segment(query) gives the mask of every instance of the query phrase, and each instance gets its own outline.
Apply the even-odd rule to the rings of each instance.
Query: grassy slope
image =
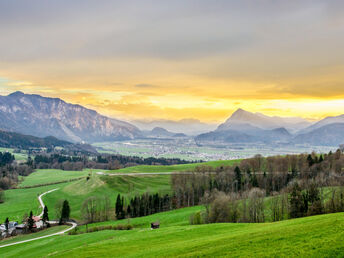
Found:
[[[3,222],[8,216],[11,221],[15,220],[21,222],[24,214],[26,213],[28,214],[32,210],[34,214],[38,214],[42,211],[39,207],[39,203],[37,199],[39,194],[43,193],[52,189],[63,187],[67,184],[60,184],[47,186],[25,189],[13,189],[5,191],[5,202],[0,205],[0,222]]]
[[[165,166],[155,165],[144,165],[129,167],[117,170],[112,170],[107,172],[116,173],[144,173],[151,172],[149,173],[160,172],[177,172],[194,170],[196,166],[205,165],[215,167],[232,165],[236,163],[240,162],[240,160],[221,160],[217,161],[213,161],[201,163],[180,164],[176,165]]]
[[[95,196],[102,197],[106,196],[110,199],[111,205],[114,209],[116,197],[119,193],[126,197],[130,197],[148,191],[153,193],[157,192],[166,193],[170,192],[170,185],[169,176],[161,175],[142,177],[123,176],[119,177],[110,177],[94,175],[90,180],[83,179],[69,183],[57,190],[43,197],[44,201],[48,207],[54,207],[56,202],[61,199],[66,199],[69,201],[71,208],[71,217],[78,220],[82,218],[81,209],[83,201],[90,196]],[[52,213],[50,213],[53,219],[56,216]]]
[[[132,225],[137,229],[139,228],[146,229],[150,227],[150,223],[158,221],[160,222],[160,227],[162,228],[174,226],[184,226],[189,225],[189,220],[191,215],[200,210],[205,208],[202,206],[193,206],[195,207],[190,207],[173,210],[165,212],[158,213],[143,217],[131,218],[128,222]],[[102,226],[122,224],[127,224],[129,219],[123,219],[123,220],[112,221],[108,221],[90,224],[88,227],[91,228],[95,226]],[[85,226],[78,226],[77,230],[85,233]]]
[[[0,250],[0,254],[4,257],[14,257],[19,255],[23,257],[38,257],[50,255],[61,257],[102,257],[106,256],[129,257],[180,256],[227,256],[240,257],[274,256],[329,257],[342,256],[344,252],[344,246],[342,242],[344,235],[344,213],[337,213],[284,221],[275,223],[253,224],[213,224],[194,226],[171,226],[156,230],[142,229],[136,229],[129,231],[103,231],[73,236],[60,236],[6,248]]]
[[[25,180],[19,184],[19,187],[35,186],[35,185],[51,183],[65,181],[76,178],[85,177],[92,172],[99,171],[101,170],[94,170],[86,169],[82,171],[67,171],[56,169],[39,169],[29,175],[30,176],[25,177],[21,177]]]
[[[58,188],[60,189],[43,197],[44,201],[50,209],[50,216],[52,220],[55,217],[54,210],[55,203],[61,199],[66,199],[70,202],[71,208],[71,217],[77,219],[81,219],[81,214],[80,209],[83,201],[90,196],[109,196],[113,207],[118,193],[123,194],[128,197],[148,191],[153,193],[158,192],[163,194],[170,192],[170,175],[164,175],[144,176],[136,177],[130,176],[110,177],[94,175],[94,172],[91,180],[87,181],[84,179],[72,182],[26,189],[14,189],[5,191],[6,202],[0,205],[0,221],[4,221],[7,216],[12,220],[21,221],[23,215],[31,210],[36,214],[40,213],[39,205],[37,200],[37,196],[42,193],[52,189]],[[46,183],[58,182],[82,176],[88,176],[88,170],[80,171],[44,170],[38,170],[24,179],[20,186],[29,186]],[[116,170],[120,172],[151,172],[174,171],[180,171],[194,169],[198,164],[190,164],[170,166],[139,166]],[[213,166],[228,165],[238,161],[214,161],[212,162],[201,163]]]
[[[5,191],[5,202],[0,205],[0,222],[4,221],[7,216],[10,220],[21,221],[25,213],[29,214],[32,209],[34,214],[39,214],[41,210],[37,199],[39,194],[57,188],[57,190],[44,196],[43,201],[48,206],[49,210],[50,219],[55,219],[54,208],[56,203],[61,199],[67,199],[71,207],[71,217],[77,219],[81,219],[81,206],[84,200],[90,196],[109,196],[113,208],[118,193],[128,197],[149,191],[153,193],[158,192],[163,194],[170,192],[170,175],[157,175],[141,177],[124,176],[116,177],[112,177],[93,175],[90,180],[82,179],[76,181],[45,186],[23,189],[13,189]],[[35,184],[41,179],[36,180],[31,182]]]

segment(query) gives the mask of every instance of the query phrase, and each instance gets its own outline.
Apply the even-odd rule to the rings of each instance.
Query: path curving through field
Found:
[[[65,224],[70,224],[71,226],[70,228],[62,230],[62,231],[47,235],[30,239],[16,242],[3,245],[0,245],[0,249],[1,248],[14,245],[28,242],[54,236],[59,235],[61,235],[73,229],[77,226],[77,223],[73,222],[68,222]],[[51,190],[41,194],[41,195],[38,196],[38,200],[42,209],[42,211],[40,215],[37,216],[41,217],[43,216],[44,207],[44,203],[42,199],[43,196],[54,191],[58,190],[58,188]],[[58,224],[58,221],[47,221],[51,224]]]
[[[44,203],[42,199],[43,196],[54,191],[58,190],[58,188],[52,190],[50,190],[46,192],[41,194],[41,195],[38,196],[38,200],[42,209],[42,210],[41,214],[40,214],[37,216],[41,218],[43,215],[44,211],[44,207],[45,207]]]

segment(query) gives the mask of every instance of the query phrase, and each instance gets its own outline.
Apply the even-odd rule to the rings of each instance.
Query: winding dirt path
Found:
[[[63,234],[75,228],[78,225],[74,222],[68,222],[66,223],[71,225],[71,227],[70,228],[62,230],[62,231],[39,237],[34,238],[26,240],[24,240],[16,242],[3,245],[0,245],[0,248],[19,244],[33,241],[54,236]],[[41,195],[38,196],[38,200],[42,209],[42,211],[40,215],[37,216],[41,217],[43,216],[44,206],[45,206],[43,201],[42,198],[45,195],[54,191],[58,190],[58,188],[51,190],[41,194]],[[59,222],[57,221],[49,221],[50,224],[56,224]]]

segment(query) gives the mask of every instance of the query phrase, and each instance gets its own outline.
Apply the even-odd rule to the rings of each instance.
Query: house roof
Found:
[[[36,216],[32,216],[32,219],[36,222],[38,222],[42,219],[40,217]]]

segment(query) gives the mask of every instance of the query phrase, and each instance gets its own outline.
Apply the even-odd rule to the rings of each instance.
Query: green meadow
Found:
[[[51,219],[55,219],[54,207],[57,202],[62,199],[66,199],[70,202],[71,210],[71,217],[78,220],[82,219],[81,213],[80,209],[84,200],[91,196],[108,196],[113,207],[118,194],[122,195],[127,199],[136,195],[148,192],[153,193],[157,192],[163,194],[170,193],[171,189],[170,182],[171,176],[167,174],[166,175],[124,176],[105,176],[95,173],[100,171],[107,172],[102,170],[94,170],[86,169],[82,171],[67,171],[52,169],[42,169],[36,171],[28,176],[22,178],[22,182],[18,185],[19,189],[5,190],[5,203],[0,204],[0,221],[4,221],[7,216],[12,220],[21,221],[24,214],[28,213],[32,210],[34,214],[39,214],[41,210],[37,199],[38,195],[55,188],[59,189],[44,196],[43,200],[50,210],[50,215]],[[173,172],[194,170],[199,163],[187,164],[168,166],[135,166],[113,171],[111,173],[117,172],[122,173]],[[216,167],[216,166],[229,165],[239,161],[218,161],[202,163],[208,165]],[[89,180],[85,180],[88,175],[91,175]],[[21,189],[19,187],[31,187]],[[75,181],[70,180],[81,178]],[[45,186],[39,186],[46,184]]]
[[[215,256],[222,257],[226,256],[235,257],[281,257],[285,256],[292,257],[343,257],[344,247],[342,240],[344,236],[344,213],[331,214],[315,216],[272,223],[263,223],[259,224],[249,223],[223,223],[191,226],[187,225],[177,226],[172,224],[156,230],[151,230],[147,228],[138,228],[127,231],[108,230],[71,236],[70,235],[56,236],[49,238],[0,249],[0,256],[5,257],[44,257],[48,256],[59,257],[169,257],[186,257]]]
[[[113,170],[108,171],[108,172],[115,173],[152,173],[157,172],[155,173],[166,172],[179,172],[192,171],[198,166],[204,165],[209,166],[215,167],[232,165],[237,163],[241,161],[239,160],[220,160],[216,161],[213,161],[201,163],[196,163],[182,164],[166,166],[156,165],[142,165],[124,168],[123,169]]]
[[[48,184],[65,181],[71,180],[83,177],[86,177],[95,170],[86,169],[82,171],[67,171],[56,169],[39,169],[25,177],[21,177],[23,181],[19,184],[19,188],[22,187],[30,187],[44,184]]]

